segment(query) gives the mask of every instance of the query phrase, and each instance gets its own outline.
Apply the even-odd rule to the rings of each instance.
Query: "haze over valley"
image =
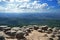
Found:
[[[43,25],[56,26],[60,26],[60,17],[59,13],[19,13],[21,14],[17,13],[0,13],[0,25],[5,25],[12,26],[16,26],[29,25],[27,24],[31,25],[35,25],[35,24],[39,25]]]

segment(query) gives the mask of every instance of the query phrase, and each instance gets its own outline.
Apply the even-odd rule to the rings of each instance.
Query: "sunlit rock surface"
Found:
[[[23,26],[22,28],[18,27],[13,27],[13,28],[6,26],[0,26],[0,40],[60,40],[60,28],[56,27],[52,28],[47,26],[48,25],[43,26],[33,25],[29,25],[27,26]]]

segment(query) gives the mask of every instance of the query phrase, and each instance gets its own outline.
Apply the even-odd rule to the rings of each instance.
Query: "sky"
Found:
[[[0,0],[0,14],[1,12],[4,13],[60,13],[60,0]]]

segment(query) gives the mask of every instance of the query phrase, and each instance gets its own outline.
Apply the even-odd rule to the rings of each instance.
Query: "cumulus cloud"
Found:
[[[42,9],[48,6],[48,4],[46,3],[40,4],[36,1],[32,2],[34,3],[25,3],[21,5],[18,5],[18,8],[27,9]]]
[[[7,12],[42,12],[43,9],[45,11],[48,6],[48,4],[46,3],[41,3],[43,4],[37,3],[40,1],[36,1],[36,0],[32,2],[29,2],[32,0],[17,0],[19,1],[15,0],[7,0],[9,1],[5,0],[6,1],[7,1],[6,7],[2,7],[1,5],[0,10],[0,11]]]
[[[0,11],[4,11],[5,8],[1,6],[0,7]]]
[[[18,2],[29,2],[31,0],[15,0]]]
[[[60,5],[60,0],[57,0],[59,5]]]
[[[5,2],[29,2],[31,0],[0,0],[0,2],[4,1]]]

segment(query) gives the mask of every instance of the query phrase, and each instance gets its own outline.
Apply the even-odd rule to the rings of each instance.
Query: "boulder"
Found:
[[[51,30],[53,30],[53,32],[57,32],[58,31],[57,27],[55,27]]]
[[[55,40],[53,38],[49,38],[49,40]]]
[[[0,36],[0,40],[5,40],[5,37],[4,36]]]
[[[44,31],[49,34],[52,33],[53,30],[50,28],[48,28],[47,31]]]
[[[0,26],[0,31],[1,31],[5,30],[3,29],[9,26]]]
[[[34,30],[36,30],[40,28],[36,25],[34,25]]]
[[[60,38],[60,34],[56,34],[56,36]]]
[[[41,29],[45,31],[47,31],[48,27],[46,24],[44,27],[43,25]]]
[[[29,27],[30,31],[33,31],[33,27]]]
[[[15,37],[16,33],[16,31],[12,30],[10,30],[6,32],[6,34],[12,37]]]
[[[60,30],[58,30],[58,34],[60,34]]]
[[[39,29],[36,31],[41,32],[42,32],[42,29]]]
[[[4,27],[4,32],[11,30],[11,27],[6,27],[5,29]]]
[[[25,36],[28,36],[29,35],[28,31],[25,31]]]
[[[28,31],[26,32],[31,33],[31,30],[28,28],[27,27],[25,31]]]
[[[0,40],[5,40],[4,33],[2,32],[0,32]]]
[[[50,37],[54,38],[57,37],[53,34],[51,34]]]
[[[47,33],[46,33],[42,36],[44,37],[48,37]]]
[[[23,31],[19,31],[16,33],[16,37],[17,39],[21,39],[25,38],[24,35],[25,33]]]
[[[14,30],[17,31],[22,29],[19,27],[14,27],[10,30]]]
[[[48,28],[47,31],[51,31],[52,32],[53,31],[52,28]]]

